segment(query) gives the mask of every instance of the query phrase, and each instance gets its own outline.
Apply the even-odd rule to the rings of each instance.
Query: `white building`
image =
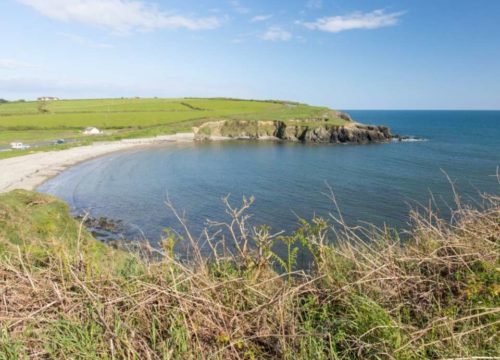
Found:
[[[40,101],[52,101],[61,100],[57,97],[44,96],[42,97],[38,97],[37,100]]]
[[[84,135],[96,135],[101,134],[101,132],[98,128],[94,127],[88,127],[84,129],[83,132]]]

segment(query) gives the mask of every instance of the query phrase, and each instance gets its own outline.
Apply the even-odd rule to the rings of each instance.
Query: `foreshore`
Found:
[[[178,142],[191,142],[195,140],[206,140],[217,141],[247,139],[253,139],[266,141],[293,141],[331,143],[351,143],[362,144],[370,142],[384,142],[394,138],[405,139],[391,134],[389,128],[378,126],[368,126],[356,123],[352,123],[347,126],[327,128],[319,127],[305,130],[298,126],[291,126],[289,131],[278,131],[279,136],[266,133],[250,134],[244,129],[236,133],[229,134],[223,133],[218,129],[209,135],[200,135],[196,130],[192,133],[182,133],[146,138],[127,139],[108,142],[96,142],[91,145],[80,146],[58,151],[42,152],[0,160],[0,193],[18,189],[33,190],[51,177],[55,176],[69,167],[84,161],[114,152],[158,144]],[[207,125],[220,125],[221,121]]]
[[[42,152],[0,160],[0,192],[7,192],[16,189],[34,190],[38,186],[50,178],[55,176],[69,167],[84,161],[111,153],[145,146],[165,143],[184,142],[190,142],[194,140],[194,135],[191,133],[181,133],[177,134],[161,136],[150,138],[127,139],[118,141],[95,143],[91,145],[81,146],[58,151]]]

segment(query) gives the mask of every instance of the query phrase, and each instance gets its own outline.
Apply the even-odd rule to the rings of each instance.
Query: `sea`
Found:
[[[403,232],[410,227],[409,213],[413,210],[420,211],[431,206],[437,214],[448,220],[456,206],[456,193],[462,203],[482,207],[484,194],[498,194],[500,188],[498,175],[500,163],[500,111],[395,111],[347,110],[352,117],[362,123],[390,126],[393,133],[414,137],[411,141],[360,145],[308,144],[261,141],[233,141],[169,144],[111,154],[76,165],[41,185],[38,190],[61,198],[69,204],[74,214],[88,213],[95,218],[102,217],[119,221],[119,230],[113,235],[132,241],[147,241],[156,246],[167,228],[184,233],[178,219],[165,202],[171,203],[196,239],[207,227],[214,232],[213,222],[226,222],[231,219],[223,202],[225,197],[234,209],[241,206],[244,197],[255,199],[248,211],[247,226],[269,225],[272,233],[291,233],[300,226],[300,219],[308,220],[318,216],[333,221],[340,216],[350,226],[387,226]]]

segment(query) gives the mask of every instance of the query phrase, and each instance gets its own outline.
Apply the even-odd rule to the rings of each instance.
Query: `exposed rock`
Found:
[[[274,139],[288,141],[296,141],[318,143],[353,143],[362,144],[374,142],[385,142],[395,138],[400,138],[398,135],[394,136],[391,134],[390,129],[384,126],[378,126],[364,125],[353,122],[345,125],[331,125],[326,122],[320,125],[316,122],[309,125],[305,121],[299,122],[268,121],[227,120],[207,122],[199,127],[193,128],[196,140],[205,140],[226,138],[237,139]]]
[[[105,217],[101,217],[95,218],[84,214],[80,214],[76,216],[77,221],[83,222],[83,224],[92,234],[96,238],[102,241],[107,241],[120,238],[121,234],[124,230],[124,228],[121,220],[117,220],[111,219]]]
[[[337,112],[337,116],[342,119],[346,121],[353,121],[350,115],[346,113],[342,112]]]
[[[410,136],[394,135],[393,138],[393,140],[401,142],[417,142],[426,141],[426,139],[420,137],[414,136]]]

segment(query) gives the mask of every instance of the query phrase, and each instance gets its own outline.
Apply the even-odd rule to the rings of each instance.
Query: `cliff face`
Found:
[[[298,123],[278,121],[257,121],[235,120],[222,120],[218,121],[208,122],[194,129],[195,139],[201,140],[208,139],[230,138],[239,139],[270,139],[319,143],[351,143],[364,144],[374,142],[383,142],[388,141],[394,137],[391,133],[389,128],[382,126],[374,126],[358,124],[354,122],[343,125],[319,124],[316,122],[308,124],[303,122]]]

